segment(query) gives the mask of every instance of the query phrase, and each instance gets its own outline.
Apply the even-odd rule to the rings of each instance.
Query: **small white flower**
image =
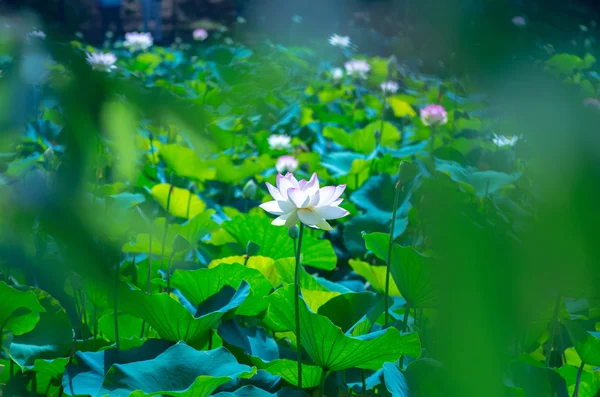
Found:
[[[205,29],[199,28],[200,29],[195,29],[193,32],[193,36],[194,40],[199,41],[203,41],[208,37],[208,33]]]
[[[46,35],[43,31],[35,30],[30,32],[27,35],[27,39],[29,40],[33,38],[39,39],[43,39],[42,40],[46,39]]]
[[[291,146],[291,137],[285,134],[274,134],[269,136],[268,141],[269,145],[272,150],[282,150],[289,149]]]
[[[331,70],[331,75],[334,80],[339,80],[343,78],[344,74],[344,73],[343,69],[339,68],[335,68]]]
[[[292,21],[295,23],[302,23],[303,19],[300,15],[295,15],[292,17]]]
[[[366,60],[358,60],[354,59],[356,60],[351,60],[345,63],[344,66],[347,74],[352,77],[366,78],[370,70],[370,66]]]
[[[518,27],[525,27],[527,24],[527,22],[525,18],[521,16],[515,16],[511,20],[514,25]]]
[[[393,81],[387,81],[382,83],[381,84],[381,89],[384,94],[394,94],[398,91],[399,87],[398,83]]]
[[[344,200],[339,198],[345,189],[346,185],[320,187],[317,175],[314,173],[309,181],[303,180],[297,181],[293,174],[289,173],[284,176],[278,173],[276,181],[276,187],[266,183],[268,189],[274,200],[260,205],[260,208],[279,217],[272,221],[272,225],[291,227],[296,225],[299,221],[310,227],[325,230],[333,230],[326,220],[337,219],[345,216],[350,213],[338,205]]]
[[[92,67],[92,69],[97,71],[108,72],[117,68],[115,65],[117,58],[114,54],[110,53],[87,53],[86,60]]]
[[[149,48],[153,45],[153,39],[151,34],[149,33],[130,32],[125,34],[125,42],[122,44],[132,52],[145,50]]]
[[[500,147],[510,146],[514,146],[519,139],[519,137],[518,136],[506,137],[508,136],[498,135],[494,134],[494,136],[492,139],[493,143]]]
[[[236,22],[240,24],[242,24],[246,23],[246,19],[244,17],[240,16],[239,15],[236,19]]]
[[[330,46],[331,45],[335,47],[346,48],[350,46],[351,42],[350,43],[350,38],[347,36],[340,36],[336,34],[333,34],[329,39]]]
[[[279,157],[276,163],[276,169],[279,173],[288,172],[292,172],[292,173],[296,171],[299,163],[297,159],[292,156],[287,155]]]

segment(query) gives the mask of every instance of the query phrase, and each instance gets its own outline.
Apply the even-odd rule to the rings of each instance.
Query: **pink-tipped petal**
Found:
[[[310,198],[309,197],[305,192],[298,188],[298,189],[294,188],[290,188],[287,193],[288,196],[290,201],[297,207],[295,208],[302,208],[306,207],[309,203]]]
[[[309,206],[314,207],[318,206],[318,205],[320,198],[320,192],[319,189],[316,193],[310,196]]]
[[[326,206],[322,207],[316,208],[314,210],[318,216],[324,219],[328,220],[341,218],[349,214],[348,210],[335,206]]]
[[[319,181],[318,177],[316,173],[313,173],[310,180],[306,183],[303,189],[308,195],[312,195],[316,193],[319,189]]]
[[[340,198],[338,199],[333,201],[328,205],[331,206],[338,206],[342,203],[344,199]]]
[[[259,205],[259,207],[268,212],[275,215],[280,215],[286,212],[281,209],[279,203],[278,205],[278,201],[268,201],[270,202],[263,203]]]
[[[336,188],[333,186],[328,186],[321,188],[319,191],[319,201],[317,205],[321,206],[322,205],[327,205],[332,199],[332,198],[336,191]]]
[[[298,189],[300,186],[298,180],[295,178],[293,173],[289,173],[289,171],[285,176],[285,178],[291,182],[293,187]]]
[[[273,198],[273,199],[278,201],[283,199],[282,195],[280,193],[277,188],[270,184],[271,183],[266,182],[266,185],[269,192]]]
[[[283,199],[284,200],[288,200],[288,190],[294,188],[294,187],[291,181],[285,177],[280,179],[279,184],[279,191]]]

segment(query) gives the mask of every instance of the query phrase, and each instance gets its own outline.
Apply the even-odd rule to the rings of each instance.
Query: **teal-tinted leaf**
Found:
[[[397,329],[391,328],[359,337],[352,337],[345,335],[341,329],[333,324],[328,318],[310,311],[302,298],[300,308],[301,328],[306,331],[301,333],[301,343],[307,354],[323,369],[333,371],[346,369],[354,367],[366,369],[378,369],[386,362],[394,362],[405,354],[416,357],[421,353],[419,337],[416,333],[412,333],[401,335]],[[296,331],[293,286],[288,286],[279,289],[268,297],[269,306],[268,315],[273,317],[292,331]]]
[[[304,392],[294,389],[284,388],[278,391],[274,395],[268,392],[259,388],[249,385],[251,386],[245,386],[241,388],[234,392],[223,392],[213,395],[216,397],[301,397],[308,396]]]
[[[288,235],[286,227],[279,227],[271,225],[271,220],[264,216],[254,216],[242,214],[237,216],[233,219],[222,224],[223,228],[243,247],[246,247],[248,241],[253,241],[261,247],[261,255],[277,259],[290,257],[294,257],[293,241]],[[322,269],[329,270],[334,269],[337,262],[337,258],[331,244],[328,240],[319,240],[313,237],[309,234],[305,233],[302,252],[303,258],[303,264]]]
[[[281,358],[282,354],[279,347],[274,339],[270,337],[264,329],[260,327],[245,328],[240,326],[233,320],[224,323],[220,326],[218,332],[225,342],[238,348],[242,349],[244,353],[248,355],[253,365],[260,369],[263,369],[274,375],[281,377],[287,382],[296,386],[298,383],[297,362],[290,359]],[[302,364],[303,372],[303,388],[310,388],[318,386],[323,372],[321,368],[313,365]]]
[[[3,326],[2,328],[9,331],[16,336],[31,331],[35,326],[39,319],[38,313],[45,311],[44,307],[39,303],[34,293],[30,292],[23,292],[9,286],[4,282],[0,282],[0,322]]]
[[[391,274],[403,298],[408,302],[411,307],[430,307],[434,305],[435,301],[435,297],[432,282],[432,278],[433,262],[431,258],[422,255],[417,252],[411,247],[403,247],[394,243],[392,250]],[[380,259],[387,261],[387,256],[389,245],[389,234],[379,233],[370,233],[363,236],[365,240],[366,247],[374,253]]]
[[[140,347],[128,350],[122,350],[112,349],[96,352],[76,352],[72,362],[66,368],[64,376],[62,381],[65,394],[70,396],[81,395],[87,395],[96,396],[101,388],[104,378],[108,370],[115,364],[125,364],[138,361],[144,361],[151,360],[170,347],[173,346],[173,342],[156,339],[149,339]]]
[[[264,298],[271,291],[272,286],[268,279],[259,271],[239,264],[227,264],[223,263],[213,268],[207,269],[201,269],[192,271],[180,270],[175,271],[171,279],[171,283],[172,287],[178,289],[190,302],[193,306],[197,307],[202,302],[215,294],[225,286],[236,288],[240,285],[242,281],[246,281],[250,286],[251,290],[248,297],[235,311],[237,315],[243,315],[254,316],[266,309],[267,304]]]
[[[459,164],[455,162],[436,159],[436,169],[441,172],[447,173],[455,181],[472,186],[476,194],[481,197],[495,193],[505,186],[513,184],[520,178],[521,174],[517,172],[509,174],[495,171],[480,171],[472,167],[463,167]]]
[[[383,372],[385,383],[387,390],[391,393],[392,397],[408,397],[409,395],[408,386],[405,379],[403,375],[395,364],[388,362],[383,364]]]
[[[207,397],[219,386],[233,379],[241,377],[251,377],[256,369],[238,363],[233,355],[223,347],[208,351],[197,351],[181,341],[158,355],[155,359],[113,365],[106,374],[98,395],[108,395],[118,397],[126,397],[132,395],[136,397],[160,395],[166,396],[195,397]]]
[[[125,291],[119,305],[122,310],[143,319],[164,339],[175,342],[184,341],[192,346],[202,347],[205,343],[208,332],[220,319],[225,313],[240,306],[248,296],[250,292],[250,285],[243,281],[238,290],[227,304],[210,313],[198,316],[194,316],[188,309],[165,293],[149,295],[141,291]]]
[[[330,172],[332,176],[338,178],[348,174],[352,168],[352,165],[355,160],[362,160],[367,159],[365,155],[352,152],[342,151],[344,152],[336,152],[322,155],[322,159],[321,164]]]
[[[27,333],[20,335],[14,337],[10,345],[9,352],[16,363],[23,367],[33,365],[36,359],[53,359],[67,356],[70,350],[73,339],[73,330],[68,316],[58,301],[53,298],[46,292],[35,288],[30,288],[29,291],[33,292],[45,310],[46,311],[39,314],[39,321],[33,330]]]

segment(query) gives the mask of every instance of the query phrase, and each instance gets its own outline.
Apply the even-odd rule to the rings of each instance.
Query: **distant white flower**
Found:
[[[149,48],[153,45],[153,36],[149,33],[130,32],[125,34],[125,42],[122,44],[132,52],[145,50]]]
[[[92,69],[97,71],[108,72],[117,68],[115,65],[117,58],[114,54],[110,53],[87,53],[86,60],[92,67]]]
[[[393,81],[387,81],[381,83],[381,89],[384,94],[394,94],[398,91],[399,87],[398,83]]]
[[[594,109],[599,110],[600,110],[600,102],[598,99],[590,97],[583,100],[583,103],[585,107]]]
[[[420,110],[420,117],[422,122],[425,126],[429,126],[442,125],[448,123],[448,118],[447,111],[440,105],[428,105],[424,108]]]
[[[354,77],[366,78],[370,70],[370,66],[366,60],[359,60],[355,59],[347,62],[344,65],[346,72],[349,76]]]
[[[208,36],[208,32],[204,29],[200,28],[193,30],[193,36],[194,40],[199,41],[204,41]]]
[[[344,74],[344,73],[343,69],[339,68],[335,68],[331,70],[331,75],[334,80],[339,80],[343,78]]]
[[[284,176],[278,173],[275,187],[270,184],[266,183],[268,189],[274,200],[260,205],[260,208],[279,217],[272,221],[272,225],[291,227],[296,225],[299,221],[310,227],[325,230],[333,230],[327,220],[336,219],[346,216],[350,213],[338,205],[344,200],[339,198],[345,189],[347,185],[331,186],[320,188],[317,175],[315,172],[309,181],[303,180],[297,181],[293,174],[289,173]]]
[[[274,134],[269,136],[268,141],[269,145],[272,150],[283,150],[287,149],[291,147],[291,137],[285,134]]]
[[[518,136],[506,137],[508,136],[498,135],[494,134],[494,136],[492,139],[493,143],[500,147],[510,146],[514,146],[519,139],[519,137]]]
[[[297,159],[292,156],[287,155],[279,157],[276,163],[276,170],[280,173],[282,173],[286,171],[288,172],[292,172],[292,173],[296,171],[299,163]]]
[[[46,39],[46,35],[43,31],[36,30],[29,32],[27,35],[27,39],[33,39],[31,38],[42,39],[42,40]]]
[[[520,16],[516,16],[511,19],[511,20],[514,25],[518,27],[525,27],[527,24],[526,20],[524,17]]]
[[[244,17],[240,16],[239,15],[236,19],[236,22],[240,24],[242,24],[246,23],[246,19]]]
[[[292,21],[295,23],[302,23],[303,19],[300,15],[295,15],[292,17]]]
[[[329,39],[329,43],[333,46],[335,47],[346,48],[350,46],[351,42],[350,43],[350,38],[347,36],[340,36],[336,34],[333,34]]]

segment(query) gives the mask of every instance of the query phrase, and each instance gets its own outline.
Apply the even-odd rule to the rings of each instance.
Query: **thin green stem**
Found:
[[[406,332],[408,324],[408,319],[410,312],[410,307],[407,302],[405,309],[402,326],[401,331],[402,333]],[[403,366],[404,355],[400,356],[399,367],[402,370]]]
[[[166,241],[169,223],[170,215],[169,211],[170,209],[171,196],[174,188],[173,181],[173,173],[171,173],[170,180],[170,186],[167,198],[166,215],[165,222],[164,233],[162,241],[162,248],[161,253],[160,266],[162,266],[164,260]]]
[[[295,288],[295,311],[296,329],[296,333],[298,376],[298,389],[302,390],[302,379],[301,352],[302,348],[301,343],[300,316],[300,278],[301,254],[304,228],[304,224],[300,223],[298,241],[296,253],[295,282],[294,284]]]
[[[119,275],[120,267],[117,261],[115,268],[115,286],[114,309],[114,325],[115,331],[116,347],[118,351],[120,348],[119,333],[118,316],[118,299],[119,293],[118,295],[119,285]]]
[[[579,390],[581,381],[581,377],[582,373],[585,363],[582,361],[577,373],[576,380],[575,388],[574,392],[573,397],[578,397],[579,395]]]
[[[363,392],[363,396],[367,396],[366,380],[365,375],[365,370],[363,369],[361,369],[361,379]]]
[[[341,371],[342,385],[342,389],[345,396],[349,395],[347,383],[346,378],[346,374],[345,370],[343,370]]]
[[[399,202],[400,191],[400,187],[402,183],[401,178],[396,185],[396,191],[391,222],[391,226],[388,249],[386,265],[386,274],[385,289],[384,298],[385,316],[385,320],[384,327],[388,328],[389,320],[389,297],[390,275],[392,257],[395,228],[396,215]],[[398,173],[400,178],[400,170]]]
[[[436,128],[433,124],[431,127],[430,147],[429,146],[430,156],[430,157],[433,162],[434,157],[433,152],[434,152],[435,140],[436,132]]]
[[[554,349],[554,344],[556,336],[557,331],[559,326],[558,321],[558,312],[560,307],[561,297],[562,296],[558,295],[555,303],[554,312],[551,324],[551,333],[548,345],[546,352],[545,363],[545,367],[549,368],[551,357],[552,352]]]
[[[319,387],[319,397],[324,397],[325,382],[327,377],[329,373],[328,371],[324,371],[322,374]]]
[[[171,268],[174,256],[175,256],[175,252],[173,249],[169,258],[167,270],[167,294],[170,294],[171,290],[171,280],[170,282],[171,276]]]

